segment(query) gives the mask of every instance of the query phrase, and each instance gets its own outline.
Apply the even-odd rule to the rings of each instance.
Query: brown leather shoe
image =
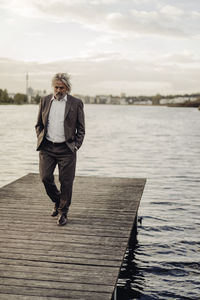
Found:
[[[61,201],[57,201],[56,203],[55,201],[54,210],[53,208],[51,216],[53,217],[57,216],[59,212],[58,213],[58,209],[60,202]]]
[[[66,213],[62,213],[59,217],[57,223],[57,225],[62,226],[66,224],[67,222],[67,217]]]
[[[57,208],[54,208],[52,211],[52,212],[51,216],[54,217],[58,215],[58,211]]]

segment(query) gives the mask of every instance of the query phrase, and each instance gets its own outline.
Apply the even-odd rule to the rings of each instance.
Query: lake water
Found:
[[[86,137],[83,145],[78,154],[77,175],[84,175],[147,178],[147,182],[140,206],[139,215],[142,219],[142,223],[138,228],[138,242],[135,249],[127,249],[127,259],[124,263],[119,281],[118,300],[143,299],[200,299],[200,204],[200,111],[194,108],[175,108],[151,106],[122,106],[100,105],[85,105],[86,121]],[[0,105],[0,136],[1,140],[0,155],[0,187],[30,172],[38,172],[38,154],[35,150],[36,140],[34,127],[38,109],[37,105],[9,106]]]

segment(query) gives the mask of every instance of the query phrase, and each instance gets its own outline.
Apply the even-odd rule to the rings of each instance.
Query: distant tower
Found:
[[[29,89],[30,91],[29,84],[29,75],[27,71],[26,76],[26,94],[28,102],[29,103],[31,103],[31,95]]]
[[[28,98],[28,86],[29,76],[27,71],[26,76],[26,94]]]

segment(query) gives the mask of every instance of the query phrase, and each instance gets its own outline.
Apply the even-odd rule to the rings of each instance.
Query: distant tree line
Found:
[[[7,90],[5,88],[4,90],[0,89],[0,104],[27,104],[28,102],[28,98],[26,94],[20,93],[15,94],[14,97],[10,97],[8,94]],[[40,96],[38,95],[34,96],[36,97],[31,97],[31,103],[39,103],[40,99]]]
[[[9,97],[9,96],[6,89],[2,90],[1,88],[0,90],[0,103],[4,103],[5,104],[9,103],[13,103],[13,98]]]
[[[167,99],[171,99],[180,97],[185,98],[190,98],[190,100],[188,100],[182,103],[171,103],[166,105],[170,106],[174,106],[191,107],[199,107],[200,105],[200,93],[194,93],[192,94],[184,94],[170,95],[164,96],[160,94],[158,94],[154,96],[143,96],[125,97],[128,99],[130,98],[131,100],[138,101],[144,101],[148,100],[152,101],[153,106],[154,105],[159,105],[162,98]],[[0,104],[25,104],[29,103],[27,95],[22,93],[18,93],[13,96],[15,97],[10,97],[6,89],[0,89]],[[37,104],[41,101],[40,100],[41,96],[37,95],[35,96],[31,96],[31,101],[29,102]]]

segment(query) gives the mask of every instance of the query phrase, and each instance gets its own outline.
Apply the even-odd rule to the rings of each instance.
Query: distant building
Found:
[[[36,90],[31,87],[28,87],[27,90],[28,103],[30,103],[34,102],[34,98],[37,96],[44,97],[46,94],[46,90]]]
[[[78,94],[73,94],[73,96],[78,98],[82,100],[84,104],[87,104],[94,103],[94,97],[86,95],[86,96]]]
[[[109,97],[105,95],[97,95],[95,98],[95,102],[93,103],[100,104],[108,104],[109,100]]]
[[[152,103],[153,102],[149,99],[142,99],[144,100],[134,101],[134,104],[141,105],[151,105]]]
[[[192,98],[191,100],[191,96],[185,97],[178,96],[180,97],[168,98],[163,98],[160,100],[160,104],[164,105],[165,104],[174,104],[183,103],[187,101],[194,101],[199,97],[192,97]]]
[[[126,100],[127,104],[131,105],[134,104],[137,99],[138,98],[132,97],[126,97]]]
[[[126,93],[122,92],[120,95],[121,98],[126,98]]]
[[[128,104],[126,100],[126,97],[121,97],[120,100],[120,104],[123,105],[127,105]]]
[[[121,104],[120,100],[122,99],[118,96],[112,96],[110,100],[110,104],[114,104],[117,105]]]
[[[11,98],[15,98],[13,97],[17,94],[15,93],[9,93],[8,91],[8,96]]]

